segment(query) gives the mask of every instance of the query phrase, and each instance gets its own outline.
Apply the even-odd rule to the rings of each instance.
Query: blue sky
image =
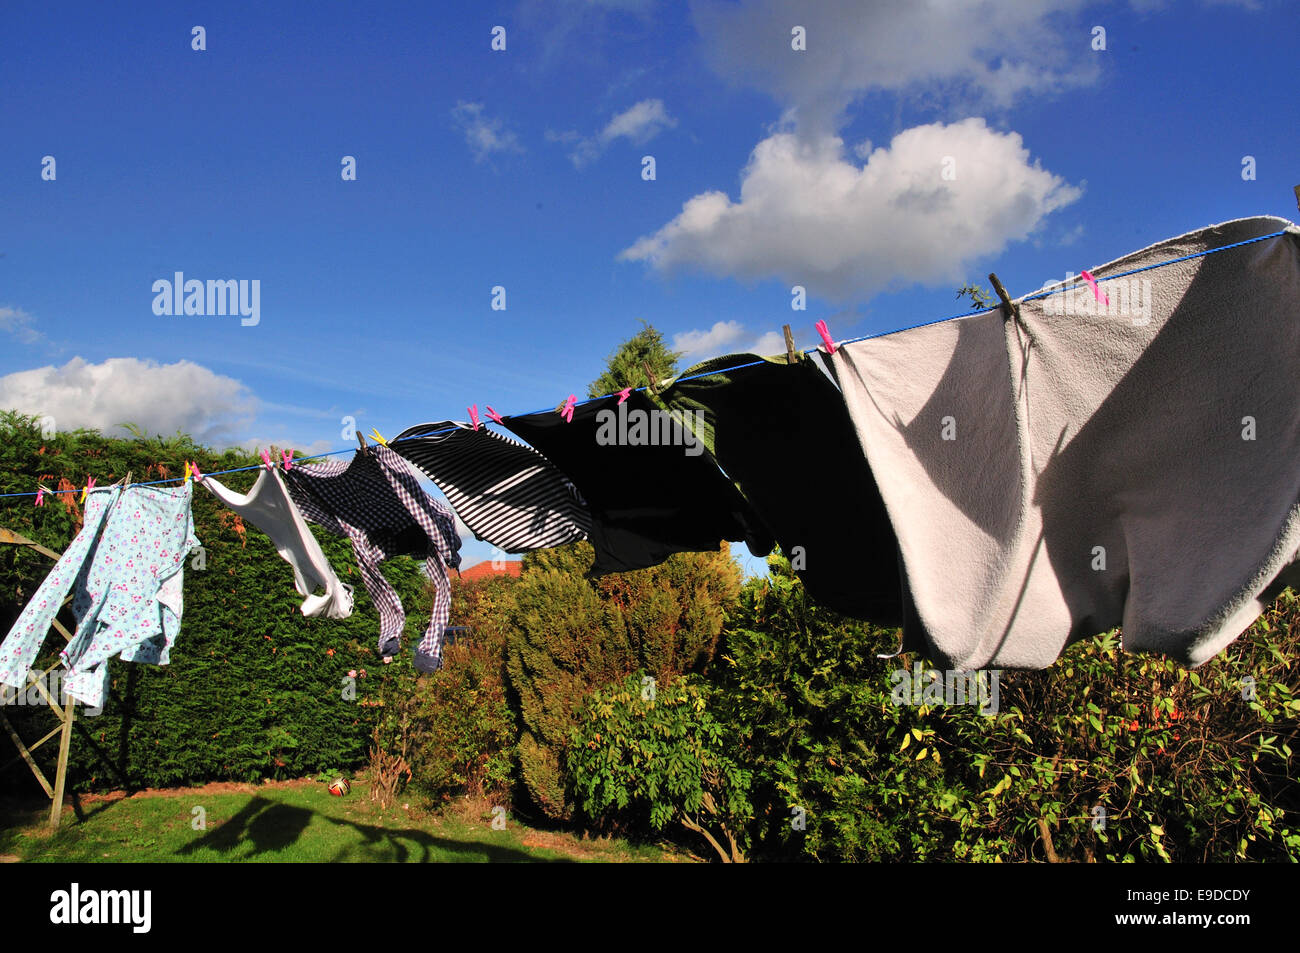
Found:
[[[809,347],[821,318],[841,340],[956,313],[955,288],[996,270],[1013,295],[1208,223],[1263,213],[1296,218],[1292,186],[1300,182],[1294,5],[1280,0],[839,2],[569,2],[466,5],[456,13],[431,4],[7,3],[0,19],[0,404],[111,432],[126,419],[163,434],[182,429],[215,446],[279,444],[316,452],[344,447],[343,417],[388,435],[424,420],[463,419],[471,402],[506,413],[534,411],[582,393],[618,344],[648,320],[694,360],[753,347],[774,353],[783,322]],[[152,283],[181,271],[187,278],[259,280],[259,323],[244,327],[237,316],[156,316]],[[807,311],[791,311],[792,285],[808,288]],[[356,181],[341,179],[343,156],[356,157]],[[491,50],[493,26],[505,26],[506,50]],[[506,310],[491,309],[493,286],[506,288]],[[192,50],[193,26],[205,27],[206,50]],[[805,50],[791,49],[793,27],[804,26]],[[655,179],[642,179],[642,156],[654,156]],[[55,179],[42,178],[44,156],[54,157]],[[466,566],[488,553],[470,542]]]

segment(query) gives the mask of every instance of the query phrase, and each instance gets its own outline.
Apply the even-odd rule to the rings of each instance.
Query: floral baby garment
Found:
[[[102,706],[108,679],[107,659],[117,654],[126,661],[166,664],[180,628],[184,558],[200,542],[194,535],[191,511],[191,483],[175,489],[142,486],[112,487],[90,493],[87,501],[84,526],[31,599],[0,646],[0,683],[16,687],[23,685],[65,595],[76,586],[71,609],[79,622],[72,639],[60,655],[68,670],[63,685],[70,696],[92,707]]]

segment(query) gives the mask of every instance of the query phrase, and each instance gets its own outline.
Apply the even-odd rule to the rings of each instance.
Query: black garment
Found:
[[[834,610],[881,625],[898,625],[904,621],[897,538],[839,390],[811,358],[803,354],[793,366],[784,357],[769,359],[743,353],[717,358],[691,368],[658,396],[663,406],[675,412],[703,411],[704,432],[698,434],[708,451],[736,484],[794,564],[808,592],[819,602]]]
[[[624,439],[602,445],[597,438],[602,410],[619,416],[618,396],[608,396],[576,406],[571,423],[554,411],[505,418],[503,424],[538,450],[579,489],[593,516],[590,537],[596,556],[591,575],[644,568],[658,564],[675,552],[716,550],[721,540],[745,541],[757,556],[770,552],[774,541],[737,490],[707,454],[689,455],[683,445],[633,445]],[[640,391],[629,394],[623,415],[662,414]]]

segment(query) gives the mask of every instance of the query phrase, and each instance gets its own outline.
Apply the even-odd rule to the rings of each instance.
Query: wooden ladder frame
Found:
[[[27,683],[36,687],[45,702],[54,711],[59,725],[29,746],[25,744],[7,716],[4,706],[0,706],[0,721],[19,750],[19,757],[26,763],[52,803],[49,824],[51,830],[58,829],[61,820],[72,731],[76,716],[75,701],[64,692],[65,704],[61,706],[45,685],[45,678],[58,666],[58,662],[38,674],[33,669],[27,673]],[[50,784],[31,753],[55,736],[59,734],[59,751],[54,783]],[[14,531],[0,527],[0,543],[27,546],[57,562],[61,558],[59,554]],[[52,626],[70,643],[73,636],[55,616]],[[70,594],[61,602],[60,611],[73,601],[74,595]],[[2,771],[16,762],[17,758],[0,767]]]

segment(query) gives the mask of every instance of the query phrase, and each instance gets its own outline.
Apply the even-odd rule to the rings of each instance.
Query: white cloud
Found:
[[[698,0],[693,5],[694,21],[717,71],[729,79],[770,93],[785,107],[801,132],[816,136],[838,129],[843,112],[859,95],[880,90],[956,93],[980,105],[1007,106],[1025,92],[1057,92],[1092,82],[1099,74],[1099,62],[1088,46],[1088,35],[1068,16],[1083,6],[1085,0],[824,0],[816,4],[790,0]],[[791,30],[797,25],[806,29],[806,51],[791,50]]]
[[[698,329],[675,334],[673,338],[672,349],[683,353],[684,357],[689,360],[694,359],[697,355],[712,356],[723,352],[744,334],[744,328],[739,322],[734,321],[716,322],[711,329],[704,331]]]
[[[125,436],[121,423],[132,422],[148,434],[170,436],[179,430],[189,434],[199,443],[222,449],[233,444],[232,435],[249,424],[258,404],[242,383],[186,360],[164,365],[132,358],[114,358],[95,365],[77,356],[60,367],[49,366],[0,376],[0,407],[35,415],[54,417],[56,429],[96,428],[108,435]]]
[[[676,120],[668,115],[662,101],[658,99],[647,99],[639,102],[613,117],[599,136],[602,142],[608,143],[620,137],[624,137],[638,144],[648,141],[664,128],[670,128],[676,126]]]
[[[745,352],[753,353],[763,356],[770,356],[785,353],[784,337],[781,333],[774,331],[769,331],[760,335],[744,348]]]
[[[930,124],[903,131],[886,146],[874,149],[863,166],[849,159],[842,139],[828,134],[808,143],[792,133],[777,133],[757,144],[743,173],[739,201],[715,190],[688,199],[678,217],[621,252],[619,259],[645,261],[664,272],[693,267],[724,277],[758,280],[774,277],[806,287],[810,294],[836,299],[867,297],[891,286],[960,281],[966,264],[1028,237],[1049,213],[1076,200],[1082,192],[1032,162],[1019,134],[991,131],[981,118],[949,124]],[[942,174],[950,156],[956,178],[947,181]]]
[[[524,151],[515,133],[507,129],[503,120],[484,116],[482,103],[469,103],[460,101],[452,111],[452,115],[463,131],[467,142],[477,161],[483,161],[495,153],[520,153]]]
[[[684,363],[688,365],[727,353],[753,353],[762,356],[768,356],[785,353],[784,337],[781,333],[774,331],[758,333],[746,329],[739,321],[718,321],[707,331],[697,329],[674,334],[671,349],[682,353]]]
[[[34,320],[32,316],[23,310],[11,307],[0,307],[0,329],[11,334],[24,344],[38,344],[45,340],[45,336],[31,326]]]
[[[595,136],[583,137],[572,131],[561,133],[547,132],[547,138],[552,141],[577,143],[570,155],[575,166],[581,168],[598,158],[612,143],[621,138],[638,145],[647,143],[666,128],[674,128],[678,121],[669,115],[660,99],[646,99],[613,116],[603,129]]]

